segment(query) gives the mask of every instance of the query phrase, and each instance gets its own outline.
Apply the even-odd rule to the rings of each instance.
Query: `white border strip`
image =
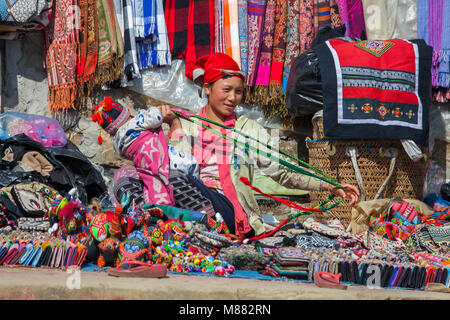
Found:
[[[343,108],[342,87],[342,74],[340,65],[338,57],[336,52],[332,46],[330,45],[329,41],[325,41],[326,44],[329,48],[332,54],[335,66],[335,68],[337,79],[337,99],[338,115],[337,122],[341,124],[340,120],[343,119]]]

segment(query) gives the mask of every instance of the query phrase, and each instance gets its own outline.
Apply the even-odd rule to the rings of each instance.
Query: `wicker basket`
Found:
[[[381,198],[389,198],[393,197],[421,199],[423,188],[426,166],[425,161],[413,162],[405,152],[400,141],[396,140],[385,141],[353,140],[336,140],[332,141],[323,136],[323,121],[321,117],[313,118],[313,141],[306,141],[309,152],[309,163],[320,169],[340,182],[358,185],[353,165],[350,157],[345,154],[348,146],[355,146],[359,154],[357,161],[364,185],[366,196],[365,200],[372,200],[388,176],[391,159],[383,156],[379,149],[384,150],[390,147],[397,148],[399,152],[393,174]],[[319,221],[326,221],[337,218],[347,228],[351,221],[351,208],[345,199],[341,204],[328,213],[314,214],[314,218]],[[311,204],[316,205],[325,200],[328,195],[324,192],[310,192]],[[315,140],[326,140],[324,141],[314,141]]]

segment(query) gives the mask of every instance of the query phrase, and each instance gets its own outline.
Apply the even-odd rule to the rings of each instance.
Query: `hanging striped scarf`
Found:
[[[251,87],[255,84],[259,62],[259,57],[261,44],[261,40],[264,22],[264,18],[266,5],[267,0],[248,0],[248,4],[247,8],[248,12],[248,42],[248,63],[247,86]]]
[[[52,112],[61,111],[65,111],[75,107],[74,104],[77,94],[76,82],[77,72],[77,52],[78,32],[74,25],[73,8],[77,3],[71,0],[61,0],[53,2],[53,14],[47,29],[46,30],[46,63],[49,89],[48,100],[49,107]]]
[[[126,80],[122,82],[130,81],[137,78],[142,77],[139,71],[137,50],[136,46],[134,26],[133,12],[133,8],[131,0],[118,0],[123,4],[122,9],[122,13],[123,29],[122,33],[124,42],[124,70],[123,70]]]
[[[330,21],[330,4],[329,0],[314,0],[314,21],[315,33],[317,34],[320,29],[326,26],[330,26],[331,22]]]
[[[124,61],[124,49],[122,36],[114,6],[113,0],[97,0],[98,10],[99,42],[98,60],[97,67],[94,77],[95,85],[100,86],[106,83],[120,79],[123,71]]]
[[[144,3],[149,1],[150,5],[155,1],[153,0],[140,0],[133,0],[132,3],[134,16],[133,14],[134,22],[134,26],[135,34],[136,38],[145,38],[146,34],[145,28],[146,30],[145,23],[149,24],[149,17],[144,16]],[[148,27],[147,30],[147,34],[151,33],[151,32]]]
[[[315,37],[315,34],[313,26],[313,12],[314,4],[313,0],[300,0],[299,6],[300,16],[299,22],[300,40],[300,54],[310,49]]]
[[[252,102],[254,104],[267,105],[269,98],[269,94],[268,90],[270,73],[272,58],[272,53],[274,38],[276,0],[268,0],[266,6],[260,53],[256,82],[255,80],[255,87]]]
[[[154,51],[156,51],[157,61],[158,66],[171,65],[171,57],[169,43],[168,39],[167,28],[164,15],[164,9],[162,0],[156,0],[156,19],[158,34],[158,39],[155,46]]]
[[[153,66],[162,66],[171,64],[171,59],[167,37],[167,32],[164,17],[164,12],[162,0],[150,0],[145,2],[144,6],[145,26],[144,24],[145,35],[145,39],[136,39],[139,59],[140,64],[139,65],[141,69],[147,68]]]
[[[270,109],[276,108],[274,109],[280,108],[283,102],[282,93],[282,76],[284,63],[285,59],[286,41],[287,9],[287,0],[277,0],[276,6],[274,39],[273,48],[271,69],[269,81],[269,89],[270,101],[272,105]]]
[[[247,0],[238,0],[238,4],[239,34],[240,51],[241,69],[245,76],[247,75],[247,71],[248,49],[248,38],[247,15]]]
[[[192,67],[197,59],[197,58],[214,52],[215,37],[214,32],[215,27],[214,18],[214,0],[191,0],[189,7],[187,27],[186,62],[185,74],[188,78],[192,78]]]
[[[417,5],[418,19],[417,17],[418,31],[418,37],[424,39],[429,45],[433,47],[433,58],[431,71],[432,75],[432,84],[435,88],[439,86],[446,87],[450,87],[450,35],[448,18],[444,18],[445,6],[449,11],[450,1],[446,0],[427,1],[423,0],[418,0]]]
[[[215,15],[214,0],[166,0],[164,8],[164,12],[171,55],[172,59],[185,58],[186,63],[185,70],[185,76],[192,79],[192,67],[198,57],[208,54],[213,53],[216,45],[214,32],[217,26],[215,23]]]
[[[215,52],[220,53],[225,53],[225,46],[224,25],[224,1],[222,0],[215,0],[215,36],[216,34],[215,41]]]
[[[138,55],[139,68],[142,69],[146,68],[151,65],[151,51],[154,43],[157,39],[156,18],[156,0],[133,0],[134,25],[136,44]]]
[[[187,27],[189,7],[190,0],[166,0],[165,2],[164,13],[166,21],[167,26],[168,38],[170,47],[170,51],[173,58],[184,58],[187,41]]]
[[[93,86],[93,81],[91,81],[96,69],[98,56],[98,22],[96,0],[79,0],[78,5],[80,9],[80,18],[79,41],[77,64],[77,89],[78,97],[77,101],[80,102],[82,96],[90,96]]]
[[[239,35],[238,3],[238,0],[224,0],[224,25],[225,47],[225,54],[233,58],[241,68],[240,56]]]
[[[286,59],[285,59],[283,71],[283,82],[282,80],[283,94],[287,93],[286,92],[286,88],[291,66],[293,61],[299,54],[299,27],[298,23],[299,19],[299,0],[288,0],[288,7],[287,30]]]

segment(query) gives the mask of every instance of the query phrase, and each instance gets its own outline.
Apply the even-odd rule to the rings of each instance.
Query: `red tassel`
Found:
[[[105,97],[104,101],[105,109],[108,112],[112,111],[111,110],[113,100],[112,97]]]
[[[95,114],[92,114],[91,118],[94,122],[98,122],[100,115],[97,113],[93,113]]]
[[[101,145],[103,141],[102,137],[100,136],[99,135],[98,140],[99,144]]]

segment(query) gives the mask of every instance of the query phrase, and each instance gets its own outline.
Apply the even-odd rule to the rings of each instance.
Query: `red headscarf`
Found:
[[[213,53],[211,54],[205,55],[198,58],[192,68],[192,79],[197,86],[202,87],[204,83],[212,83],[228,75],[232,76],[236,76],[240,78],[244,81],[246,77],[240,69],[238,64],[229,56],[225,54],[221,53]]]

